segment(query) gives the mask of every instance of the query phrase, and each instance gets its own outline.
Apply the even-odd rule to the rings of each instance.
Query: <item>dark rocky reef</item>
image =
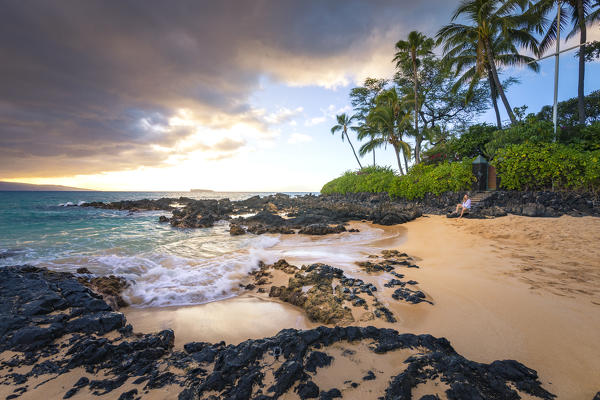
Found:
[[[81,204],[81,207],[90,207],[106,209],[135,211],[146,210],[174,210],[173,204],[186,204],[189,202],[194,200],[182,197],[180,198],[162,198],[154,200],[147,199],[137,200],[128,200],[108,203],[100,202],[90,202]]]
[[[289,264],[283,259],[271,265],[260,263],[258,269],[250,273],[253,280],[250,284],[244,286],[247,290],[256,291],[292,304],[303,309],[311,321],[328,324],[346,325],[356,321],[368,321],[379,317],[390,323],[396,322],[394,315],[382,302],[382,294],[378,294],[378,287],[361,279],[348,277],[341,269],[319,263],[297,267]],[[368,261],[356,263],[364,270],[371,273],[387,273],[391,279],[384,286],[389,288],[399,286],[387,299],[417,304],[422,302],[434,304],[422,291],[407,286],[418,285],[414,280],[402,281],[404,275],[395,271],[396,267],[409,268],[419,268],[408,255],[394,250],[384,251],[382,256],[370,256],[375,262]],[[284,274],[278,281],[286,281],[287,285],[273,285],[276,273]]]
[[[87,207],[96,207],[108,209],[137,211],[142,210],[159,210],[172,211],[172,218],[161,216],[159,222],[169,222],[172,226],[182,228],[201,228],[212,227],[217,220],[230,220],[234,235],[243,234],[241,230],[256,234],[271,233],[292,234],[296,232],[319,235],[343,232],[347,229],[342,225],[352,220],[365,220],[384,225],[400,224],[415,219],[421,215],[420,209],[411,204],[398,204],[383,196],[373,194],[370,198],[334,196],[316,196],[310,195],[292,198],[284,194],[277,194],[264,197],[255,196],[242,201],[232,201],[228,199],[214,200],[195,200],[187,198],[164,198],[156,200],[125,201],[110,203],[97,202],[83,204]],[[250,217],[241,217],[242,214],[256,214]],[[174,203],[180,207],[173,207]]]
[[[427,335],[399,334],[396,330],[371,327],[322,327],[303,331],[291,329],[283,330],[274,337],[247,341],[234,345],[194,342],[186,344],[183,351],[173,351],[174,334],[170,329],[154,334],[134,334],[122,314],[114,312],[99,296],[81,284],[73,274],[53,272],[32,266],[0,267],[0,385],[9,385],[13,392],[7,398],[17,398],[29,391],[45,392],[43,384],[82,366],[81,377],[61,395],[67,399],[77,394],[86,396],[111,394],[112,398],[129,399],[142,397],[154,389],[169,386],[179,399],[276,399],[286,393],[296,392],[301,398],[353,398],[353,390],[360,386],[365,387],[380,378],[372,371],[357,369],[358,379],[339,383],[339,387],[319,388],[314,377],[327,372],[338,353],[332,350],[334,345],[344,347],[350,355],[356,346],[362,345],[376,357],[403,349],[404,365],[393,371],[384,394],[380,393],[384,399],[410,399],[413,388],[429,381],[439,380],[448,386],[444,394],[450,399],[478,398],[495,399],[518,399],[522,393],[541,399],[553,399],[553,395],[542,387],[536,372],[513,360],[495,361],[489,364],[473,362],[458,354],[446,339]],[[279,270],[291,270],[289,264],[278,263]],[[337,276],[337,271],[327,272]]]
[[[483,209],[488,209],[492,207],[498,207],[502,209],[507,213],[533,217],[558,217],[562,215],[581,216],[600,216],[600,199],[590,194],[583,194],[571,192],[529,192],[507,191],[496,191],[483,201],[481,205]]]
[[[533,191],[526,192],[520,191],[508,191],[499,190],[487,193],[488,195],[476,208],[469,218],[486,218],[502,216],[509,214],[537,217],[557,217],[562,215],[581,216],[600,216],[600,197],[591,193],[563,192]],[[446,214],[454,211],[456,205],[462,202],[463,195],[468,192],[449,192],[438,196],[428,195],[423,200],[409,201],[398,199],[393,202],[405,205],[411,204],[421,209],[424,214]]]
[[[162,215],[159,220],[180,228],[211,228],[217,220],[229,220],[232,225],[232,235],[239,235],[248,232],[255,234],[271,233],[288,234],[299,233],[319,235],[344,232],[346,222],[357,220],[368,221],[383,225],[394,225],[404,223],[419,217],[423,214],[447,214],[453,211],[466,192],[450,192],[437,196],[429,195],[422,199],[411,201],[390,198],[387,194],[355,193],[351,194],[318,196],[310,195],[295,197],[279,194],[262,197],[256,196],[241,201],[219,200],[196,200],[184,197],[153,200],[124,201],[109,203],[96,202],[83,204],[84,207],[96,207],[108,209],[136,211],[145,210],[163,210],[172,212],[171,218]],[[488,193],[464,218],[493,218],[511,214],[540,217],[556,217],[562,215],[583,216],[587,215],[600,216],[600,199],[591,193],[495,191]],[[242,214],[256,214],[250,217],[241,217]]]
[[[97,293],[100,294],[106,303],[110,305],[113,310],[118,311],[121,307],[125,307],[129,305],[123,298],[122,295],[123,291],[129,287],[130,283],[125,278],[113,275],[105,276],[92,276],[90,272],[87,268],[83,267],[77,269],[77,273],[82,275],[77,278],[80,283]]]
[[[8,350],[18,353],[0,363],[0,384],[17,386],[22,385],[18,394],[26,392],[28,379],[44,376],[55,377],[82,366],[86,372],[93,375],[101,371],[112,377],[105,379],[83,378],[71,389],[65,393],[65,398],[69,398],[86,385],[93,394],[104,394],[118,388],[127,380],[134,377],[149,388],[156,384],[161,369],[158,360],[169,352],[173,344],[174,336],[172,331],[166,330],[157,334],[143,335],[132,335],[123,314],[112,311],[111,307],[100,296],[81,284],[73,274],[54,272],[32,266],[0,267],[0,353]],[[12,372],[17,367],[31,367],[28,373]],[[101,336],[110,332],[117,333],[115,340]],[[157,385],[170,383],[170,377]]]

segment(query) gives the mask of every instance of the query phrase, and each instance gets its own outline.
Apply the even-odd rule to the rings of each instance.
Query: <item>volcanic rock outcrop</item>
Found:
[[[61,398],[111,394],[112,398],[130,399],[143,397],[153,391],[167,389],[170,397],[181,399],[277,399],[288,393],[295,393],[301,398],[352,398],[360,392],[387,399],[410,399],[416,387],[431,382],[429,398],[472,398],[515,399],[524,394],[533,398],[554,399],[553,395],[543,388],[535,371],[514,360],[495,361],[489,364],[473,362],[458,354],[446,339],[425,335],[401,334],[394,330],[371,327],[321,327],[310,330],[285,329],[273,337],[246,341],[239,344],[192,342],[183,346],[183,351],[173,349],[174,335],[169,329],[153,334],[134,334],[121,313],[115,312],[95,293],[80,283],[75,275],[29,266],[0,268],[0,384],[5,393],[8,387],[13,392],[6,398],[18,398],[25,393],[34,392],[45,396],[45,385],[57,378],[67,382]],[[331,268],[313,267],[309,272],[340,278],[340,274]],[[335,361],[343,359],[353,367],[336,372]],[[280,262],[277,268],[292,271],[289,264]],[[404,363],[390,362],[389,356],[403,359]],[[322,376],[328,376],[329,385],[320,384]]]

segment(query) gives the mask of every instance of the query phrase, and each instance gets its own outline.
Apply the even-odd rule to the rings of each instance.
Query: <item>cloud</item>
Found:
[[[314,126],[325,122],[328,120],[335,120],[336,116],[343,113],[348,113],[352,111],[352,109],[349,105],[339,108],[332,104],[325,108],[321,108],[320,110],[322,114],[321,116],[311,118],[305,121],[304,125],[308,127]]]
[[[31,0],[3,4],[0,22],[0,174],[2,178],[100,172],[161,165],[184,155],[185,144],[201,130],[224,132],[241,126],[252,131],[242,140],[270,140],[279,135],[277,125],[292,121],[299,109],[260,110],[252,106],[252,94],[260,88],[260,80],[265,77],[291,85],[317,85],[332,88],[358,81],[368,75],[389,75],[394,44],[401,34],[413,29],[427,29],[433,21],[447,19],[448,11],[455,6],[443,0],[433,0],[426,3],[391,0],[329,2],[280,0],[203,2],[184,0],[173,3],[156,0],[139,1],[65,0],[58,2]],[[425,23],[415,26],[416,16]]]
[[[284,107],[280,107],[277,111],[264,115],[263,119],[266,123],[271,124],[279,125],[287,122],[291,122],[293,118],[297,116],[303,112],[303,107],[298,107],[292,110]]]
[[[309,142],[313,140],[314,139],[310,136],[305,134],[297,133],[292,133],[288,139],[287,143],[292,144],[296,144]]]
[[[314,126],[322,123],[326,121],[326,117],[325,116],[321,116],[319,117],[314,117],[309,119],[305,121],[304,125],[308,127]]]

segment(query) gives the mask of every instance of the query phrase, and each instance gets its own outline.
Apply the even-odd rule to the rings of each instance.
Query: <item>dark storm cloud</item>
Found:
[[[310,81],[329,65],[326,60],[348,59],[347,69],[354,68],[372,53],[373,42],[391,30],[427,29],[426,23],[443,18],[452,5],[442,0],[420,3],[413,1],[161,1],[56,1],[2,1],[0,24],[0,177],[51,176],[130,168],[142,165],[159,165],[168,154],[151,150],[153,143],[167,148],[193,132],[190,127],[170,128],[167,120],[180,108],[187,108],[208,128],[222,128],[241,121],[265,128],[266,122],[252,112],[247,100],[262,74],[285,81]],[[303,59],[309,61],[312,75],[304,75]],[[224,147],[233,148],[238,143],[223,141]],[[423,20],[424,26],[415,26],[415,19]],[[288,62],[282,55],[294,56]]]

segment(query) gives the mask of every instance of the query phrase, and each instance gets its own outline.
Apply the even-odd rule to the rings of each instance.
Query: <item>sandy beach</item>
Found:
[[[279,395],[283,399],[298,399],[300,391],[335,394],[339,390],[344,398],[375,398],[389,394],[390,385],[407,366],[407,361],[433,354],[445,346],[444,341],[430,342],[426,335],[448,339],[453,348],[447,356],[461,363],[476,362],[465,368],[489,368],[502,360],[515,360],[536,371],[542,388],[562,399],[592,399],[600,388],[600,343],[597,339],[600,328],[600,250],[596,240],[600,235],[600,219],[591,217],[534,218],[515,216],[484,220],[448,219],[442,216],[427,215],[405,224],[385,227],[365,222],[352,222],[348,228],[358,229],[361,233],[347,232],[319,237],[299,235],[285,237],[265,254],[269,263],[285,258],[289,264],[265,265],[241,284],[257,283],[256,287],[241,289],[240,295],[223,300],[194,306],[121,309],[136,334],[154,333],[166,329],[175,331],[174,352],[158,361],[158,373],[183,377],[194,367],[211,371],[213,362],[194,364],[193,357],[182,363],[180,355],[191,352],[183,346],[191,342],[217,343],[213,348],[222,352],[223,344],[244,346],[247,339],[280,338],[282,345],[298,340],[298,331],[292,331],[286,336],[277,335],[283,328],[312,329],[325,324],[309,319],[311,309],[290,304],[291,300],[269,295],[271,287],[285,287],[302,266],[320,262],[340,269],[332,285],[349,286],[345,279],[360,280],[360,288],[374,288],[372,294],[359,293],[366,302],[356,307],[346,298],[340,301],[345,310],[336,321],[325,325],[391,328],[421,344],[406,344],[387,350],[375,351],[391,339],[370,336],[366,329],[361,340],[330,338],[325,343],[311,348],[306,363],[316,362],[320,367],[310,373],[310,384],[299,383]],[[60,397],[80,380],[117,379],[103,372],[79,368],[50,378],[42,374],[30,382],[21,399]],[[182,384],[165,384],[155,391],[130,377],[114,391],[93,393],[100,398],[116,398],[127,391],[135,391],[144,398],[178,398]],[[264,394],[263,389],[278,384],[273,375],[285,367],[285,359],[265,352],[255,363],[264,373],[263,385],[253,386],[251,398]],[[414,399],[429,393],[444,397],[450,386],[435,375],[410,389]],[[415,302],[394,298],[398,285],[389,285],[394,276],[405,280],[400,289],[423,295]],[[96,337],[120,342],[126,339],[114,331]],[[0,396],[10,396],[16,387],[0,384]],[[0,354],[0,361],[9,362],[17,353],[7,351]],[[92,392],[82,389],[70,398],[87,399]],[[32,367],[20,366],[4,377],[28,372]],[[366,268],[378,265],[395,264],[394,269],[386,271]],[[65,356],[60,352],[45,359],[51,361]],[[220,393],[208,391],[201,398],[209,398]],[[377,313],[386,308],[393,317]],[[520,398],[532,398],[519,389]],[[302,293],[310,294],[310,287],[302,287]],[[256,282],[259,277],[269,277],[260,284]],[[64,338],[58,344],[68,346]]]
[[[422,268],[409,270],[407,277],[418,281],[418,286],[435,305],[384,301],[397,317],[397,322],[389,323],[381,319],[357,321],[352,325],[388,327],[403,333],[426,333],[447,338],[459,353],[475,361],[488,363],[494,360],[515,359],[536,370],[544,387],[562,399],[592,398],[600,388],[600,344],[597,340],[600,322],[600,247],[597,243],[600,232],[600,219],[591,217],[575,218],[567,216],[552,219],[515,216],[486,220],[453,220],[431,214],[397,227],[385,227],[353,222],[352,227],[379,233],[360,245],[343,243],[344,234],[329,236],[324,244],[322,239],[293,237],[282,241],[276,249],[291,264],[298,265],[316,262],[314,254],[303,258],[294,254],[298,239],[315,241],[319,261],[343,269],[349,276],[358,277],[379,287],[385,298],[386,292],[379,274],[367,274],[348,258],[339,257],[345,254],[364,259],[385,249],[395,249],[408,253]],[[123,310],[136,331],[148,332],[168,327],[175,330],[176,346],[192,340],[238,343],[246,339],[272,335],[283,328],[308,328],[318,325],[309,321],[298,307],[269,298],[267,294],[251,293],[227,300],[198,306]]]

